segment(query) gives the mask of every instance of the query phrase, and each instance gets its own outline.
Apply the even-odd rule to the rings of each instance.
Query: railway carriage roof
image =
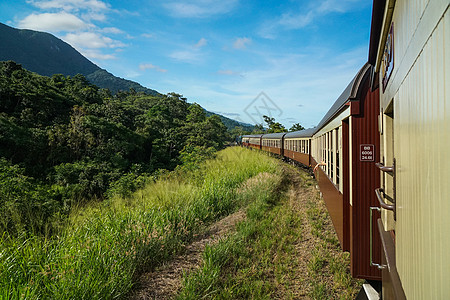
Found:
[[[282,133],[273,133],[265,134],[263,135],[263,139],[281,139],[286,133],[284,132]]]
[[[285,139],[292,138],[301,138],[312,137],[315,133],[317,131],[317,127],[313,127],[315,128],[311,128],[299,131],[290,132],[285,135]]]
[[[241,137],[246,138],[259,138],[264,134],[256,134],[252,135],[244,135]]]

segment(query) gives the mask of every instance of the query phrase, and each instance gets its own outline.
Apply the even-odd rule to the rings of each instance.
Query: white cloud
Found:
[[[82,54],[91,59],[103,60],[108,59],[115,59],[118,52],[127,45],[116,39],[105,36],[109,34],[119,35],[126,35],[126,33],[115,27],[108,27],[98,26],[97,23],[107,21],[107,13],[113,12],[108,3],[100,0],[27,0],[28,3],[36,7],[37,11],[18,22],[18,27],[43,31],[51,32],[57,35],[78,50]],[[115,49],[113,54],[110,49]]]
[[[166,73],[167,71],[166,69],[162,69],[159,67],[152,64],[140,64],[139,67],[142,70],[152,69],[158,71],[156,72]]]
[[[194,48],[200,48],[206,45],[207,44],[207,40],[205,38],[201,38],[194,46]]]
[[[153,38],[153,34],[147,33],[143,33],[145,34],[141,34],[142,37],[149,38]]]
[[[198,18],[210,17],[214,15],[228,13],[236,7],[238,0],[193,0],[188,3],[180,1],[171,1],[163,6],[168,10],[170,14],[177,17]]]
[[[97,49],[80,49],[79,51],[85,56],[91,59],[103,60],[107,60],[116,59],[116,56],[112,54],[106,54],[101,52]]]
[[[169,57],[173,59],[190,63],[194,63],[199,61],[201,60],[201,56],[199,52],[197,51],[182,50],[180,51],[176,51],[169,54]]]
[[[315,16],[315,15],[314,11],[310,11],[305,14],[294,15],[290,14],[284,14],[279,21],[279,24],[286,27],[287,28],[291,29],[295,29],[302,28],[310,24],[313,20]]]
[[[98,31],[105,33],[118,34],[122,34],[125,33],[121,30],[117,28],[113,27],[106,27],[101,29]]]
[[[66,35],[63,39],[69,43],[76,48],[90,48],[88,49],[97,48],[118,48],[127,46],[123,43],[101,35],[101,34],[93,32],[83,32],[79,33],[70,33]]]
[[[41,1],[35,0],[29,0],[27,2],[41,9],[47,10],[50,9],[61,9],[65,11],[70,11],[82,9],[99,10],[104,10],[108,9],[108,5],[104,2],[96,0],[45,0]]]
[[[207,45],[207,41],[205,38],[201,38],[196,44],[192,45],[184,45],[183,47],[185,50],[174,51],[168,55],[171,58],[176,60],[185,62],[190,63],[195,63],[199,62],[203,60],[205,56],[201,48],[202,48]]]
[[[62,31],[74,31],[83,30],[89,28],[90,26],[75,15],[64,12],[58,13],[52,13],[32,14],[28,16],[24,19],[19,22],[18,27],[21,28],[31,29],[41,31],[61,32]]]
[[[96,21],[105,22],[106,20],[106,15],[102,13],[93,12],[90,12],[83,14],[82,17],[84,20],[91,22],[92,21]]]
[[[284,13],[278,18],[274,20],[266,22],[262,27],[258,33],[263,37],[272,39],[276,37],[276,32],[281,28],[291,30],[304,28],[311,24],[313,24],[316,19],[323,17],[331,13],[344,13],[356,7],[355,2],[363,2],[360,0],[314,0],[309,3],[309,6],[300,8],[296,11],[292,11]]]
[[[365,61],[367,49],[365,45],[340,55],[335,53],[334,49],[316,48],[300,53],[261,52],[253,54],[260,56],[261,64],[253,69],[245,70],[245,76],[225,76],[213,82],[208,79],[193,79],[181,78],[172,82],[167,90],[175,89],[190,99],[194,99],[210,111],[218,111],[241,112],[241,118],[246,122],[253,122],[245,113],[246,107],[263,91],[283,112],[282,116],[272,115],[279,121],[290,127],[289,118],[293,118],[306,128],[316,126]],[[249,111],[255,121],[262,122],[261,115],[257,118],[253,111]],[[225,75],[231,75],[233,70],[224,68],[221,73]],[[260,113],[265,114],[261,109]],[[281,118],[286,119],[285,123]]]
[[[242,38],[238,38],[234,41],[233,46],[233,48],[238,49],[244,49],[248,46],[247,45],[251,44],[252,40],[248,38],[244,37]]]

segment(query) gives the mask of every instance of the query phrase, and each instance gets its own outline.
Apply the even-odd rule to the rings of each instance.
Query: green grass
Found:
[[[331,221],[326,210],[323,200],[318,197],[307,202],[307,206],[306,215],[311,226],[311,234],[319,239],[315,248],[312,252],[312,257],[308,264],[308,272],[311,279],[311,289],[309,295],[312,299],[354,299],[363,281],[354,279],[351,276],[349,268],[350,262],[350,256],[348,252],[342,252],[334,230],[330,223]]]
[[[185,276],[182,290],[176,298],[180,299],[200,299],[204,298],[223,299],[273,299],[273,291],[284,285],[288,289],[294,275],[289,267],[292,262],[293,242],[300,238],[301,221],[298,216],[284,204],[282,192],[287,188],[283,177],[279,175],[262,177],[247,188],[252,191],[245,195],[251,199],[247,208],[247,219],[238,224],[236,233],[212,247],[207,247],[204,253],[203,264],[198,271]],[[290,299],[289,293],[283,295]]]
[[[306,173],[289,170],[282,175],[258,176],[248,182],[246,197],[252,197],[246,210],[247,218],[237,225],[236,233],[221,241],[217,245],[206,248],[200,269],[184,276],[183,286],[176,299],[294,299],[298,298],[325,299],[354,299],[362,282],[351,278],[349,270],[349,254],[342,252],[324,204],[314,189],[314,181]],[[312,197],[303,204],[297,204],[295,196],[287,200],[286,193],[288,183],[283,176],[298,176],[301,187],[311,192]],[[297,256],[301,252],[301,259],[308,259],[306,264]],[[312,241],[313,249],[307,249]],[[303,243],[304,237],[311,242]],[[308,233],[305,228],[309,228]]]
[[[278,186],[281,177],[277,162],[263,154],[239,148],[229,148],[217,154],[217,158],[206,162],[197,170],[190,172],[183,171],[173,172],[135,193],[129,198],[113,198],[104,203],[93,203],[72,213],[69,224],[59,234],[47,239],[29,234],[25,234],[17,238],[6,234],[0,235],[0,299],[100,299],[125,298],[132,287],[136,275],[141,271],[149,270],[184,249],[185,244],[189,243],[195,233],[201,230],[207,224],[260,197],[266,197],[254,188],[242,185],[248,179],[264,172],[274,182],[272,186]],[[262,200],[257,204],[251,205],[255,218],[262,215],[254,205],[263,207],[272,205],[269,200]],[[222,250],[222,263],[226,263],[229,251],[238,251],[230,248]],[[260,231],[260,228],[253,229],[249,227],[246,234],[251,235],[252,230]],[[265,292],[264,283],[260,283],[259,292]],[[210,261],[217,261],[216,254],[211,254]],[[270,247],[270,242],[266,241],[266,247]],[[270,188],[267,197],[272,195]]]

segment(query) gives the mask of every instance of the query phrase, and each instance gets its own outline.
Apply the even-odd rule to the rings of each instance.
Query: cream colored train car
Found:
[[[375,66],[375,80],[380,84],[380,107],[381,161],[378,165],[382,171],[381,188],[376,190],[381,208],[381,219],[378,223],[382,244],[382,261],[374,263],[382,269],[383,285],[383,299],[450,299],[450,160],[449,156],[450,142],[450,101],[449,97],[450,67],[450,58],[447,51],[450,41],[449,0],[406,0],[386,1],[374,0],[369,57],[369,62]]]

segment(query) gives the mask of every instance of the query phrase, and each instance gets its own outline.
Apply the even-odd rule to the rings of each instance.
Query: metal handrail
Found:
[[[395,211],[395,205],[391,205],[386,203],[384,200],[382,195],[380,194],[385,192],[384,191],[382,188],[376,188],[375,191],[377,198],[381,207],[387,210],[394,211]]]
[[[384,166],[384,164],[380,162],[374,164],[381,170],[381,171],[390,173],[394,172],[394,166]]]
[[[373,219],[373,215],[372,211],[375,210],[380,211],[380,208],[378,207],[370,207],[370,220],[369,218],[370,226],[370,233],[369,237],[370,243],[370,266],[374,266],[378,268],[379,269],[384,269],[388,266],[386,265],[378,264],[373,262],[373,228],[372,221],[373,223],[372,217]]]

